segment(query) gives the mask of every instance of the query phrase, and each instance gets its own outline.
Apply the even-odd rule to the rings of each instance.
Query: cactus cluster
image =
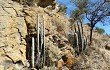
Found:
[[[32,47],[31,52],[31,64],[32,68],[36,68],[39,69],[44,68],[46,65],[49,66],[47,65],[51,66],[52,64],[51,65],[52,62],[51,57],[50,59],[48,55],[49,55],[48,49],[45,47],[45,31],[44,22],[44,18],[42,15],[42,23],[39,23],[39,17],[38,16],[40,15],[37,14],[37,17],[36,22],[37,20],[36,24],[35,29],[36,27],[36,32],[37,34],[36,35],[38,36],[32,37],[32,45],[31,49]],[[73,46],[77,48],[77,50],[76,50],[78,53],[79,55],[82,51],[83,52],[87,49],[88,45],[88,41],[86,37],[87,36],[84,36],[82,23],[80,26],[77,21],[77,24],[74,25],[74,30],[73,37],[74,43],[73,41]]]
[[[39,69],[39,67],[43,67],[45,64],[45,32],[44,21],[44,17],[42,15],[42,23],[40,27],[39,23],[38,14],[37,15],[37,20],[36,27],[37,35],[36,42],[37,46],[36,47],[36,56],[35,54],[36,58],[35,57],[36,61],[35,59],[35,64]],[[40,28],[41,28],[41,29],[40,30]],[[40,33],[40,31],[41,31],[41,32]]]
[[[39,19],[38,16],[39,16],[37,13],[37,17],[36,22],[37,20],[36,24],[35,29],[36,27],[36,33],[38,34],[32,35],[31,35],[30,39],[31,37],[31,44],[30,42],[31,46],[29,47],[31,47],[28,52],[30,52],[26,55],[31,56],[30,63],[31,66],[30,66],[33,70],[35,68],[40,69],[44,67],[46,58],[46,54],[44,53],[46,53],[45,44],[45,31],[44,22],[44,18],[42,15],[42,23],[39,23]]]
[[[80,26],[77,21],[77,24],[74,24],[74,35],[73,33],[74,37],[74,40],[73,38],[74,42],[73,45],[76,49],[77,53],[80,54],[80,53],[85,51],[87,49],[88,45],[88,41],[86,36],[84,36],[83,27],[81,22],[81,24]]]

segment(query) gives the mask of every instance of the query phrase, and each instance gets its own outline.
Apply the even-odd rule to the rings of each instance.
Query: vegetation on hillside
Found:
[[[74,4],[75,4],[77,8],[75,9],[71,15],[71,19],[72,18],[75,20],[79,19],[77,20],[81,19],[80,20],[84,20],[83,17],[87,19],[90,23],[90,28],[91,26],[90,33],[90,45],[92,41],[92,32],[96,24],[100,22],[101,24],[105,24],[109,23],[110,19],[109,15],[110,17],[110,7],[109,0],[96,0],[95,2],[91,0],[72,0]],[[81,15],[81,18],[80,17]]]
[[[96,32],[97,32],[101,34],[104,34],[105,32],[106,31],[102,28],[98,27],[95,28]]]

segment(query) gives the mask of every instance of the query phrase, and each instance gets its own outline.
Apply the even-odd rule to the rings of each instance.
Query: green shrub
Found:
[[[97,32],[101,34],[105,33],[105,30],[101,28],[97,27],[95,28],[96,32]]]

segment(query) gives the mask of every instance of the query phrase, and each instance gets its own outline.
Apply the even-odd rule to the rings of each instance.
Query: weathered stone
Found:
[[[16,17],[16,15],[17,15],[15,10],[12,8],[4,8],[5,11],[9,14],[14,17]]]
[[[2,28],[9,27],[7,25],[11,26],[10,25],[10,23],[9,23],[11,19],[11,17],[7,16],[1,16],[0,19],[0,24]]]
[[[64,66],[64,61],[61,59],[60,59],[57,64],[57,66],[58,70],[62,70],[63,64]]]
[[[0,12],[0,64],[2,61],[2,63],[6,60],[12,61],[11,62],[11,64],[8,63],[6,67],[12,64],[13,65],[8,68],[9,70],[13,69],[13,67],[19,70],[23,70],[23,67],[27,67],[27,68],[31,65],[28,62],[28,60],[26,58],[27,53],[25,52],[29,52],[26,49],[27,46],[28,48],[28,42],[27,44],[25,40],[26,36],[27,35],[32,33],[36,33],[35,28],[37,21],[36,17],[37,18],[36,14],[38,14],[39,18],[39,22],[41,26],[42,20],[43,22],[42,15],[44,18],[44,22],[46,33],[47,34],[46,37],[46,48],[48,48],[50,52],[49,55],[49,56],[53,62],[55,62],[60,59],[61,59],[63,53],[63,55],[64,55],[62,50],[58,48],[58,40],[61,40],[60,45],[63,44],[64,44],[63,47],[67,46],[65,45],[67,40],[63,37],[61,37],[66,35],[66,18],[64,16],[58,15],[58,14],[54,12],[54,13],[51,12],[45,8],[46,9],[39,7],[29,7],[25,8],[20,4],[17,3],[10,0],[4,0],[6,1],[0,0],[0,7],[1,11]],[[39,5],[43,6],[46,6],[54,3],[51,3],[55,0],[47,0],[45,1],[40,3],[39,1]],[[56,35],[58,38],[59,39],[55,41],[52,37],[54,35]],[[18,62],[22,61],[21,62],[21,63]],[[29,44],[31,45],[30,42]],[[42,5],[40,4],[42,3]],[[60,19],[61,17],[62,19]],[[61,20],[61,22],[59,21]],[[41,30],[41,27],[40,28]],[[56,42],[53,42],[54,41]],[[60,65],[59,66],[60,68]]]
[[[2,65],[0,65],[0,69],[3,70],[4,70],[4,66]]]
[[[14,4],[13,8],[15,11],[18,17],[23,17],[24,15],[23,11],[22,13],[23,7],[23,6],[18,4]]]
[[[0,47],[5,47],[5,43],[4,45],[3,41],[0,40],[1,42],[0,43]]]
[[[0,7],[1,12],[0,10],[0,16],[10,16],[10,14],[9,14],[5,11],[3,7]]]
[[[24,18],[22,10],[23,10],[23,6],[19,5],[19,4],[14,2],[10,0],[4,0],[6,1],[1,0],[3,1],[0,0],[0,10],[1,8],[0,15],[0,37],[3,37],[1,38],[0,39],[0,50],[1,48],[0,52],[1,50],[0,57],[1,59],[0,60],[11,60],[15,62],[19,61],[20,60],[24,61],[25,63],[26,59],[26,55],[25,57],[26,53],[26,43],[24,39],[26,37],[27,33],[27,28]],[[10,70],[10,68],[8,69]]]
[[[14,68],[12,67],[8,67],[7,70],[14,70]]]
[[[13,2],[12,0],[6,0],[4,1],[0,0],[1,3],[0,4],[2,7],[12,7],[14,3]],[[16,2],[16,4],[17,4],[17,3]]]
[[[15,51],[8,53],[5,54],[12,59],[12,61],[16,62],[20,60],[21,60],[25,61],[26,59],[21,53],[19,50],[15,50]],[[15,58],[15,56],[16,56],[16,57]]]
[[[62,58],[64,62],[66,67],[67,65],[68,69],[72,69],[71,68],[75,63],[75,59],[72,54],[69,50],[65,50],[64,52],[64,56],[63,54]]]

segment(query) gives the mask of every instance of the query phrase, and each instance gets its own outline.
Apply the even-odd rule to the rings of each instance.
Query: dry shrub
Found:
[[[55,23],[57,30],[56,28],[57,32],[58,32],[62,35],[66,36],[67,24],[67,19],[65,17],[58,14],[55,16]]]

